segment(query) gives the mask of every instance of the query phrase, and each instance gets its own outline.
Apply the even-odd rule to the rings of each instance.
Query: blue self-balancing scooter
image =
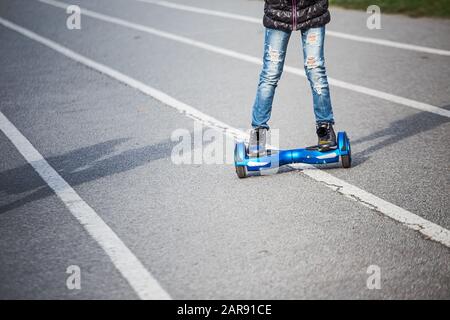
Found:
[[[336,163],[340,161],[343,168],[351,168],[351,151],[350,140],[345,132],[339,132],[337,138],[337,148],[326,151],[321,151],[318,149],[312,149],[308,148],[288,150],[267,150],[267,154],[262,157],[249,157],[247,147],[244,142],[237,142],[235,146],[234,159],[236,172],[239,178],[246,178],[249,172],[255,172],[267,169],[271,169],[285,165],[297,163],[318,164],[323,164]]]

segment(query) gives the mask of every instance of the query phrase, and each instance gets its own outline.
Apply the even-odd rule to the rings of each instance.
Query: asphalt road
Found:
[[[167,104],[68,57],[0,23],[0,111],[107,226],[160,286],[159,290],[174,299],[339,299],[450,299],[450,247],[425,235],[357,198],[345,196],[297,169],[271,175],[238,180],[231,164],[174,164],[170,157],[176,144],[170,137],[178,129],[197,132],[193,119]],[[75,216],[72,208],[41,177],[3,129],[0,135],[0,298],[115,299],[142,298],[131,279],[137,262],[121,268],[116,248],[100,241],[102,236]],[[81,15],[81,31],[66,28],[67,13],[59,7],[32,0],[1,0],[0,17],[166,94],[230,126],[248,129],[260,65],[147,32]],[[331,90],[338,130],[345,130],[351,135],[355,166],[347,171],[332,165],[322,171],[446,230],[450,229],[450,147],[450,121],[448,117],[334,85]],[[450,111],[450,57],[328,36],[325,44],[328,73],[332,78]],[[262,57],[263,28],[260,24],[131,0],[78,0],[71,3],[105,15],[255,57]],[[331,31],[450,51],[450,21],[382,15],[382,30],[367,30],[365,13],[332,8]],[[314,144],[315,137],[310,88],[304,77],[285,72],[277,90],[271,126],[280,130],[280,148],[291,148]],[[258,18],[262,17],[262,1],[170,0],[175,3]],[[299,33],[292,34],[286,65],[302,68]],[[66,268],[75,264],[81,269],[81,289],[68,290]],[[368,266],[379,266],[381,274],[381,289],[367,289]]]

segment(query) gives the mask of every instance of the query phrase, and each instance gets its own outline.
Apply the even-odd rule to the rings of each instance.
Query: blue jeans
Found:
[[[252,128],[262,127],[269,128],[267,123],[270,118],[275,91],[279,80],[282,74],[289,40],[292,33],[274,29],[266,28],[265,37],[263,67],[260,77],[252,114]],[[313,28],[301,32],[301,36],[303,48],[304,68],[312,90],[314,112],[316,122],[328,122],[334,124],[334,120],[327,77],[324,58],[324,49],[325,27]]]

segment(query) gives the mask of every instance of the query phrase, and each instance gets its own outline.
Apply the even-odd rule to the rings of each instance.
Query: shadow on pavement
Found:
[[[147,164],[153,161],[170,157],[174,146],[179,143],[168,140],[152,145],[124,151],[118,154],[111,155],[117,146],[129,140],[130,139],[116,139],[90,146],[77,149],[69,152],[63,155],[47,158],[47,162],[73,187],[88,182],[130,170]],[[48,186],[38,175],[29,164],[9,170],[0,173],[0,194],[7,195],[19,195],[23,193],[28,193],[27,195],[11,203],[0,206],[0,214],[54,194]]]
[[[156,160],[170,158],[174,146],[179,142],[173,142],[169,139],[153,145],[127,150],[117,154],[111,155],[117,146],[128,141],[130,139],[116,139],[77,149],[62,155],[48,158],[47,161],[71,186],[75,186],[136,168]],[[361,138],[351,141],[353,148],[353,167],[366,161],[370,155],[382,149],[422,132],[428,131],[450,121],[445,117],[431,115],[426,112],[421,112],[391,123],[388,127]],[[21,167],[5,171],[0,173],[0,194],[13,195],[28,194],[18,200],[0,206],[0,214],[22,206],[26,204],[49,196],[54,194],[44,181],[39,177],[31,166],[27,164]],[[385,139],[363,150],[358,150],[356,146],[381,138]],[[298,170],[287,166],[280,169],[279,173],[285,173]],[[337,166],[320,166],[320,169],[335,169]]]
[[[450,121],[450,119],[446,117],[431,114],[427,112],[421,112],[396,121],[391,122],[389,126],[364,137],[356,139],[351,139],[352,149],[352,167],[355,167],[363,163],[370,158],[370,155],[388,146],[392,145],[417,134],[431,130]],[[364,149],[357,148],[358,145],[382,138],[385,138],[383,140],[375,144]],[[323,170],[340,168],[340,164],[332,164],[328,165],[317,165],[318,168]],[[278,173],[286,173],[300,170],[287,166],[281,169]],[[449,137],[443,137],[443,141],[447,141]]]
[[[431,130],[443,124],[450,122],[449,118],[437,115],[432,115],[427,112],[421,112],[393,122],[391,122],[387,128],[380,130],[359,139],[351,140],[353,154],[352,155],[354,166],[358,165],[366,161],[370,155],[388,146],[392,145],[417,134]],[[361,149],[353,147],[360,144],[369,142],[376,139],[379,139],[384,138],[383,140],[365,149]],[[355,150],[359,150],[356,153]]]

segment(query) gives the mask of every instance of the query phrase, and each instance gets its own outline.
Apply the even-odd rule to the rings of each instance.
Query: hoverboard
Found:
[[[339,132],[337,136],[337,147],[334,149],[323,151],[307,148],[287,150],[267,150],[266,155],[261,157],[250,157],[248,154],[248,149],[244,142],[237,142],[235,146],[234,159],[236,172],[239,178],[246,178],[249,172],[255,172],[263,170],[271,169],[294,163],[319,164],[323,164],[336,163],[340,161],[343,168],[351,168],[351,151],[350,140],[345,132]]]

